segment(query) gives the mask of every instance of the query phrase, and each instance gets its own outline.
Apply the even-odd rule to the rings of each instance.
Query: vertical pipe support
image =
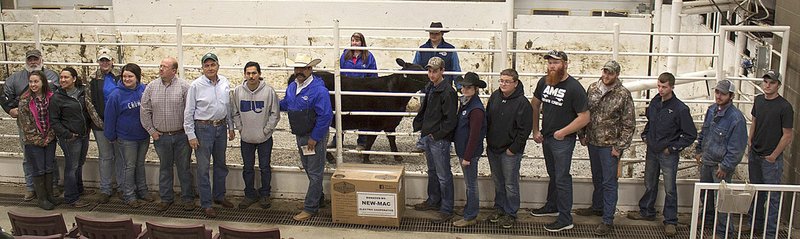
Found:
[[[662,12],[663,0],[656,0],[654,4],[653,17],[653,32],[661,32],[662,22]],[[654,46],[658,49],[660,50],[661,48],[660,44],[662,36],[654,36]]]
[[[41,43],[41,36],[40,21],[40,17],[39,15],[35,15],[34,17],[33,30],[35,45],[35,49],[42,50]]]
[[[681,30],[681,18],[680,16],[683,4],[683,0],[673,0],[672,5],[671,11],[670,28],[670,33],[679,33]],[[674,74],[677,74],[678,64],[678,58],[675,56],[668,56],[667,61],[667,65],[668,71]],[[672,35],[670,40],[669,53],[679,53],[679,48],[680,36]]]
[[[728,30],[725,26],[721,26],[719,30],[719,35],[717,38],[717,44],[716,48],[718,57],[717,58],[716,64],[713,65],[716,71],[716,76],[717,82],[725,78],[724,72],[725,48],[724,43],[725,45],[725,39],[727,39]]]
[[[618,23],[614,23],[613,28],[613,36],[612,55],[612,59],[616,61],[620,61],[618,60],[620,48],[620,24]]]
[[[184,61],[183,36],[182,31],[182,18],[177,16],[176,21],[176,39],[177,57],[178,63],[179,61],[177,72],[179,76],[179,77],[183,78],[185,76]]]
[[[343,162],[343,158],[342,151],[343,153],[342,117],[341,113],[342,109],[341,100],[341,83],[340,66],[338,61],[335,61],[334,66],[335,76],[334,80],[335,102],[335,113],[336,143],[336,160],[338,166]],[[334,18],[333,23],[333,33],[334,55],[340,54],[340,33],[339,20]]]

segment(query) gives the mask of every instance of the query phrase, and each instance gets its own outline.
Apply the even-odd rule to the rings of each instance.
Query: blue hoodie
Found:
[[[105,126],[104,130],[104,134],[109,141],[114,141],[120,139],[131,141],[139,141],[148,139],[149,135],[145,129],[141,126],[140,119],[141,98],[145,88],[143,84],[137,83],[136,89],[127,89],[120,81],[117,87],[108,97],[104,115]]]
[[[329,93],[322,79],[316,75],[312,75],[313,79],[308,86],[304,88],[296,94],[298,85],[294,80],[287,86],[285,98],[280,101],[280,111],[287,111],[291,114],[295,112],[299,112],[307,110],[314,112],[314,116],[309,117],[315,119],[310,135],[310,137],[316,141],[319,141],[328,134],[328,129],[331,123],[333,116]],[[290,114],[290,125],[294,127],[298,126],[303,127],[308,127],[307,122],[294,122]],[[310,119],[299,119],[303,121]],[[297,135],[300,136],[307,136],[305,135]]]

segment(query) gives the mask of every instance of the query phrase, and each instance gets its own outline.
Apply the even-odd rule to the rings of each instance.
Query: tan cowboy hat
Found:
[[[312,57],[306,54],[302,53],[297,53],[294,60],[292,60],[288,58],[284,61],[286,61],[286,66],[289,67],[311,67],[315,66],[321,62],[321,59],[312,59]]]

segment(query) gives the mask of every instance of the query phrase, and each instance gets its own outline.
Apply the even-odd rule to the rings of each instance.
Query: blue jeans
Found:
[[[252,199],[262,197],[269,197],[271,189],[271,154],[273,146],[273,138],[271,137],[264,142],[257,144],[253,144],[241,141],[241,153],[243,161],[243,171],[242,175],[245,185],[245,196]],[[261,182],[261,187],[256,194],[256,192],[254,184],[255,176],[254,168],[256,152],[258,153],[258,158]]]
[[[124,177],[119,176],[124,174],[125,162],[116,162],[115,158],[117,153],[112,143],[108,141],[104,134],[104,131],[100,130],[92,130],[93,132],[98,149],[99,170],[100,178],[100,192],[110,196],[112,192],[112,179],[113,175],[116,175],[115,179],[118,185],[124,185]]]
[[[499,211],[503,211],[505,215],[508,215],[516,218],[520,205],[519,181],[520,175],[520,169],[522,153],[520,153],[510,156],[504,153],[497,154],[487,150],[487,154],[490,166],[491,174],[495,189],[494,208]]]
[[[756,229],[764,229],[765,209],[768,209],[768,213],[766,216],[766,232],[767,238],[774,238],[776,233],[781,193],[777,192],[758,192],[757,197],[755,215],[751,209],[749,215],[755,216],[755,225],[752,226]],[[750,150],[748,159],[749,161],[748,166],[750,182],[756,184],[780,184],[783,168],[783,153],[779,155],[774,163],[769,162],[755,152]],[[767,207],[764,206],[767,199],[767,194],[769,194],[769,201]]]
[[[711,183],[718,183],[723,180],[729,183],[731,183],[732,173],[728,173],[725,178],[717,178],[716,173],[719,166],[714,166],[702,165],[700,171],[700,182]],[[730,226],[728,223],[728,213],[720,213],[717,215],[716,234],[719,238],[726,238],[726,231],[731,238],[733,238],[734,232],[734,226],[732,221]],[[706,225],[710,225],[714,223],[714,217],[716,212],[715,201],[716,189],[714,192],[707,195],[701,194],[700,199],[706,198],[706,201],[704,202],[705,218]],[[706,190],[705,193],[712,192],[711,190]],[[729,226],[727,231],[725,226]]]
[[[427,191],[428,196],[426,203],[432,206],[440,206],[440,213],[453,214],[454,198],[454,186],[452,173],[450,163],[450,156],[451,142],[447,140],[435,140],[429,136],[422,136],[417,144],[424,149],[428,168],[427,173],[428,174]]]
[[[56,141],[51,141],[47,146],[43,147],[38,146],[34,145],[24,145],[24,155],[31,159],[30,164],[32,166],[31,175],[32,177],[41,176],[48,173],[52,173],[58,170],[54,170],[55,158],[56,145]]]
[[[84,135],[85,136],[77,136],[71,139],[59,139],[58,143],[64,153],[65,162],[64,177],[64,191],[65,203],[69,204],[75,202],[80,198],[80,194],[84,191],[82,176],[82,168],[85,162],[88,150],[88,136]]]
[[[147,194],[148,190],[146,182],[145,167],[145,157],[149,147],[149,140],[133,141],[118,139],[115,143],[118,150],[119,159],[125,163],[124,174],[124,184],[122,185],[123,199],[126,203],[143,197]]]
[[[224,200],[226,189],[226,178],[228,174],[228,170],[225,160],[227,141],[227,126],[223,124],[218,126],[196,123],[196,135],[200,145],[195,151],[195,156],[197,160],[197,181],[201,204],[201,208],[211,208],[212,200]],[[212,188],[209,173],[213,156],[213,191]]]
[[[646,190],[639,202],[640,211],[640,215],[646,217],[656,217],[655,203],[658,192],[659,174],[663,175],[663,179],[665,194],[665,199],[663,211],[664,219],[664,224],[668,224],[677,225],[677,198],[676,175],[678,166],[679,152],[675,152],[665,155],[661,152],[652,152],[648,149],[646,153],[645,170],[645,184]]]
[[[592,210],[603,211],[602,221],[606,224],[613,224],[618,198],[618,179],[617,174],[618,170],[619,158],[611,155],[612,147],[602,147],[589,144],[588,149],[590,161],[594,188],[592,196]],[[620,155],[623,153],[620,151]]]
[[[570,172],[572,157],[576,141],[575,136],[570,137],[566,137],[562,140],[557,140],[552,136],[548,136],[544,138],[543,147],[543,152],[545,160],[547,172],[550,179],[548,187],[547,201],[545,205],[545,209],[556,209],[559,213],[557,222],[568,224],[572,224],[573,220],[571,213],[573,200],[572,179]]]
[[[29,163],[29,157],[27,153],[23,153],[23,163],[22,161],[23,170],[26,186],[26,190],[30,192],[34,191],[31,172],[33,171],[31,163]],[[59,179],[59,174],[58,170],[57,161],[53,159],[53,184],[54,188],[57,187]],[[18,127],[18,139],[21,149],[25,152],[25,146],[23,142],[23,133],[20,127]],[[57,140],[54,139],[53,143],[57,143]]]
[[[174,190],[173,188],[174,182],[173,164],[177,173],[181,188],[181,197],[184,203],[192,202],[194,198],[192,187],[191,171],[191,149],[188,143],[188,138],[186,134],[179,134],[175,135],[161,135],[159,139],[154,141],[154,147],[160,161],[159,170],[159,194],[162,202],[174,202]]]
[[[301,163],[306,172],[309,182],[304,203],[304,211],[315,215],[318,212],[320,203],[324,198],[322,182],[323,184],[323,175],[325,167],[326,155],[327,133],[322,140],[317,142],[314,149],[315,153],[314,155],[303,155],[302,147],[307,147],[309,136],[296,136],[296,141],[300,157]]]
[[[461,166],[465,181],[466,189],[466,204],[464,209],[463,218],[466,220],[471,220],[475,219],[478,215],[479,211],[479,192],[477,182],[478,165],[480,157],[481,156],[477,156],[470,160],[470,165],[466,166]]]

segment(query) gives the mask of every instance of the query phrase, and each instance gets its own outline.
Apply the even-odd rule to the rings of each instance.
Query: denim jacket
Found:
[[[721,169],[728,173],[733,172],[742,159],[746,147],[748,137],[745,118],[738,108],[732,105],[730,105],[717,112],[718,104],[712,104],[707,110],[704,122],[700,133],[698,137],[695,152],[702,155],[702,164],[710,166],[719,165]]]

